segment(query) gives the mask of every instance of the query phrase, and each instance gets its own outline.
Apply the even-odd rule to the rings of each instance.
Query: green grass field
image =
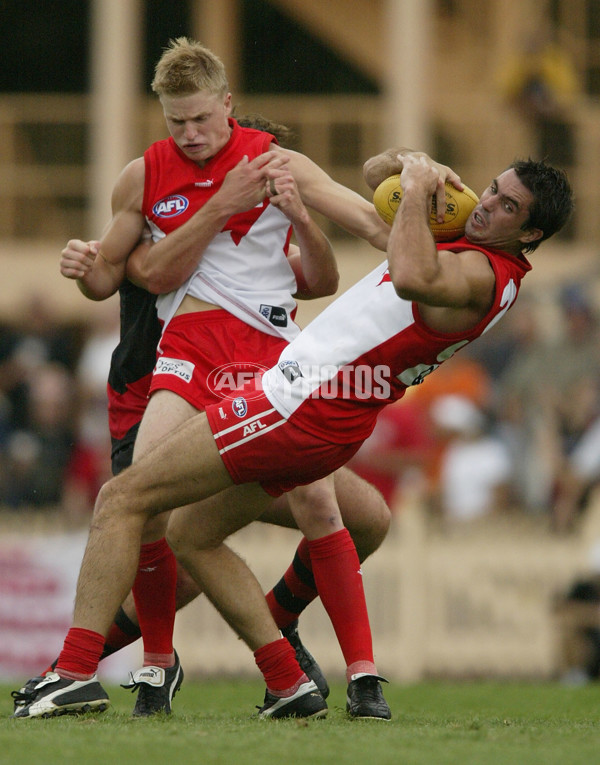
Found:
[[[344,712],[345,686],[333,685],[328,718],[321,721],[269,721],[253,718],[254,706],[262,701],[263,685],[249,681],[213,681],[185,683],[176,698],[172,717],[135,721],[129,717],[135,698],[121,688],[109,688],[113,707],[103,714],[42,720],[11,720],[10,687],[0,686],[0,762],[4,765],[78,763],[85,765],[141,765],[202,763],[208,765],[252,765],[278,763],[285,765],[426,765],[580,765],[600,764],[600,686],[568,688],[556,684],[474,683],[426,683],[413,686],[388,685],[385,693],[394,714],[391,723],[348,720]]]

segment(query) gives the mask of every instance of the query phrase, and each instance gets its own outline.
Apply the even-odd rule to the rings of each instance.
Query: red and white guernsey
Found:
[[[293,321],[296,304],[291,296],[297,289],[294,275],[287,258],[291,229],[289,220],[266,199],[253,209],[232,216],[221,231],[207,247],[194,274],[176,291],[157,297],[157,313],[165,328],[186,294],[220,306],[248,324],[268,334],[290,340],[298,334],[299,329]],[[252,159],[268,150],[275,137],[262,131],[241,127],[231,118],[232,135],[227,144],[202,167],[186,157],[171,138],[152,144],[145,153],[145,184],[142,211],[149,224],[153,239],[157,241],[183,224],[219,190],[227,173],[245,156]]]
[[[516,299],[522,278],[532,268],[528,261],[501,251],[482,248],[463,238],[451,243],[438,244],[438,249],[457,251],[469,249],[479,250],[487,256],[494,271],[496,283],[494,301],[487,315],[470,331],[452,334],[442,334],[427,327],[421,318],[416,304],[398,297],[390,278],[386,261],[328,306],[282,353],[277,364],[266,372],[261,380],[264,393],[277,411],[297,427],[329,442],[348,443],[364,440],[373,429],[378,412],[382,407],[403,396],[407,387],[418,383],[461,348],[487,331],[504,315]]]

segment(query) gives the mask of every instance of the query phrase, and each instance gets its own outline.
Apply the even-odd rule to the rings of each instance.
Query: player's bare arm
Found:
[[[418,303],[423,320],[434,329],[449,333],[464,330],[478,323],[489,310],[493,302],[495,283],[494,273],[487,258],[480,251],[468,250],[457,253],[437,249],[428,222],[431,195],[435,190],[439,175],[437,169],[420,156],[405,157],[402,175],[403,197],[393,224],[388,249],[390,277],[399,296]]]
[[[143,159],[137,159],[125,167],[115,185],[111,199],[112,217],[100,242],[94,241],[70,240],[62,252],[60,266],[62,275],[68,278],[76,279],[80,291],[88,298],[94,300],[104,300],[116,292],[125,277],[126,262],[130,252],[140,239],[145,223],[141,210],[141,203],[144,181],[144,166]]]
[[[79,289],[90,299],[103,300],[116,292],[125,277],[125,271],[128,255],[140,239],[145,223],[141,210],[144,178],[144,166],[143,159],[137,159],[125,167],[118,179],[113,190],[111,201],[112,217],[96,250],[96,256],[92,266],[78,281]]]
[[[143,159],[137,159],[125,167],[115,185],[111,199],[112,217],[101,241],[86,243],[79,240],[71,240],[61,254],[61,273],[68,278],[76,279],[80,290],[88,299],[97,300],[106,299],[116,292],[124,278],[127,257],[139,239],[145,222],[141,213],[141,194],[143,193],[144,171]]]
[[[232,215],[250,209],[260,203],[265,197],[265,185],[267,177],[267,167],[272,164],[278,169],[288,163],[286,158],[272,152],[267,152],[249,161],[246,157],[228,172],[220,189],[184,224],[150,247],[145,247],[136,253],[136,272],[130,276],[140,286],[155,294],[167,293],[177,288],[195,271],[207,246],[222,229]]]
[[[298,287],[295,297],[303,299],[310,299],[335,294],[339,285],[339,273],[331,244],[320,228],[311,217],[301,199],[295,180],[288,170],[267,181],[267,191],[271,203],[282,211],[292,224],[297,245],[291,250],[287,260],[294,271]]]
[[[99,255],[100,247],[100,242],[95,240],[87,242],[76,239],[68,241],[66,246],[61,252],[60,268],[61,274],[67,278],[74,279],[83,295],[92,300],[102,300],[113,294],[119,286],[121,279],[120,275]]]
[[[99,248],[100,242],[96,240],[92,240],[88,242],[72,238],[61,252],[60,267],[61,274],[66,278],[78,280],[84,277],[94,264]]]
[[[277,149],[289,156],[289,168],[297,184],[302,200],[307,207],[322,214],[354,235],[364,239],[379,250],[385,251],[389,234],[389,228],[377,214],[373,205],[358,193],[336,182],[324,171],[306,156],[288,149]]]
[[[446,182],[451,182],[459,191],[464,188],[459,175],[449,167],[435,161],[425,153],[405,148],[391,148],[367,160],[363,166],[363,175],[367,184],[373,191],[384,180],[392,175],[399,174],[403,171],[405,157],[410,156],[423,159],[439,172],[435,192],[439,222],[443,221],[446,204],[444,186]]]

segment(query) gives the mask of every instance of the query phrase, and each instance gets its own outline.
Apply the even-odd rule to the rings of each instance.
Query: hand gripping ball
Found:
[[[466,185],[462,191],[457,190],[450,182],[445,183],[446,210],[443,223],[438,222],[436,216],[436,197],[432,197],[432,208],[430,218],[430,226],[436,241],[450,241],[463,235],[466,221],[479,200],[476,194]],[[378,213],[383,220],[391,226],[402,197],[402,189],[400,181],[400,175],[396,174],[384,179],[376,189],[373,196],[373,203]]]

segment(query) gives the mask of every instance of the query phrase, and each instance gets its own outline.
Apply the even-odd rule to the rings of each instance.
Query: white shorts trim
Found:
[[[229,440],[227,445],[219,449],[219,453],[223,454],[237,447],[242,446],[255,439],[266,434],[275,429],[287,423],[286,419],[282,417],[277,421],[268,425],[262,424],[260,420],[277,412],[274,408],[251,417],[221,431],[213,434],[216,441],[224,436],[232,433],[241,428],[243,433],[234,441]]]

